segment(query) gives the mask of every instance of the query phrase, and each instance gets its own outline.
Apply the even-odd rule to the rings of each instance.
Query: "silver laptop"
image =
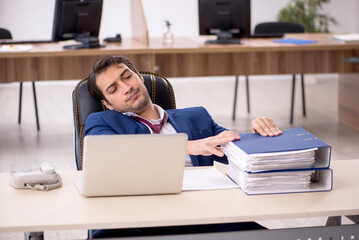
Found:
[[[182,188],[187,139],[187,134],[154,135],[146,134],[140,134],[136,135],[106,135],[86,136],[84,140],[83,171],[82,180],[76,182],[76,185],[83,196],[107,196],[130,195],[162,194],[177,193],[181,192]]]

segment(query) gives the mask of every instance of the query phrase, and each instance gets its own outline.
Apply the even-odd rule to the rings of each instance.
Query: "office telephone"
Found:
[[[45,162],[41,164],[40,169],[23,170],[19,171],[14,171],[10,173],[10,184],[15,188],[29,188],[35,190],[39,190],[46,191],[57,188],[61,187],[62,183],[60,175],[55,171],[55,165],[49,162]]]

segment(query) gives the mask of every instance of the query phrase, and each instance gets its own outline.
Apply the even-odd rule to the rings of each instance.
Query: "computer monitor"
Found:
[[[55,9],[53,27],[52,41],[58,41],[74,39],[83,44],[64,46],[64,48],[70,49],[93,48],[101,47],[100,46],[98,38],[100,27],[102,10],[103,0],[56,0],[55,5]]]
[[[210,35],[214,34],[218,36],[216,40],[210,40],[206,41],[206,44],[237,44],[242,42],[235,38],[250,37],[250,0],[199,0],[199,25],[200,35]]]

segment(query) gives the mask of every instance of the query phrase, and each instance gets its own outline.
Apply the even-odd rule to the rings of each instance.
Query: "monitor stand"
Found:
[[[66,45],[62,47],[65,49],[75,50],[78,49],[84,49],[97,48],[104,47],[104,45],[102,45],[99,43],[99,39],[96,37],[79,37],[74,39],[76,40],[75,41],[80,42],[83,44],[70,45]]]
[[[242,44],[242,41],[238,39],[233,39],[231,33],[227,31],[223,31],[216,33],[217,39],[215,40],[206,40],[205,44]]]

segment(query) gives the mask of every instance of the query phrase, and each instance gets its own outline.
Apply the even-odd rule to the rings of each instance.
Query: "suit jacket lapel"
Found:
[[[135,120],[128,116],[121,114],[125,117],[130,121],[135,124],[136,127],[132,127],[130,128],[134,130],[134,133],[146,134],[150,134],[151,133],[148,127],[143,123]]]
[[[188,136],[188,140],[192,140],[193,139],[190,128],[188,126],[186,123],[186,121],[181,117],[183,116],[178,115],[171,111],[172,112],[167,112],[168,114],[168,120],[176,131],[178,132],[176,133],[186,133]],[[194,155],[190,155],[190,157],[194,166],[199,166],[199,162],[197,156]]]
[[[149,134],[151,133],[149,129],[145,124],[138,121],[131,119],[136,122],[136,123],[143,132],[145,134]]]

